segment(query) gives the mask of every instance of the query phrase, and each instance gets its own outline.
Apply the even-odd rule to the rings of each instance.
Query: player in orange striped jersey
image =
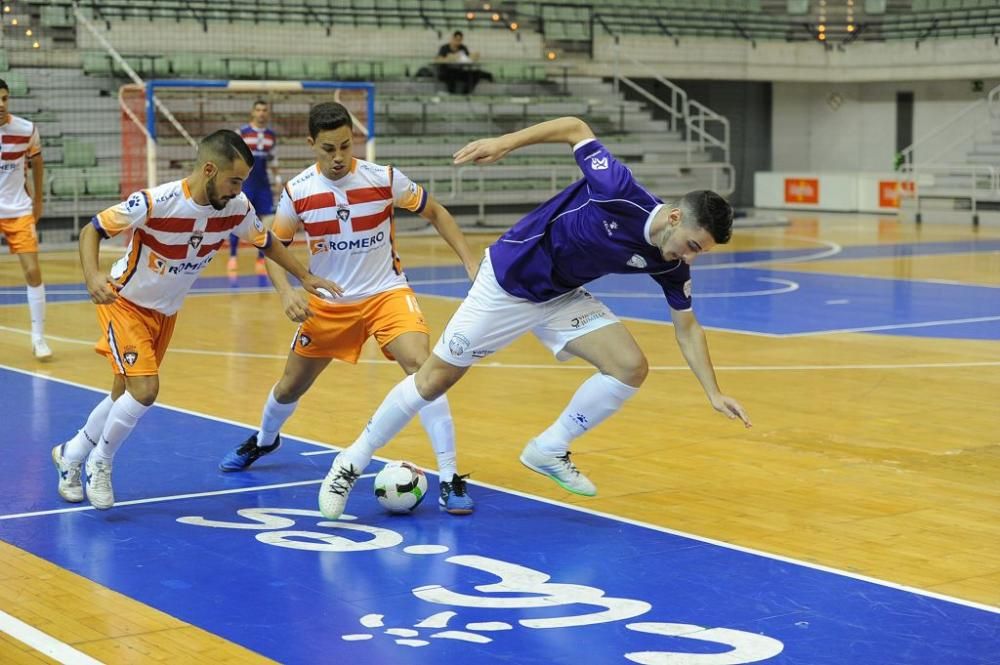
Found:
[[[27,299],[30,313],[33,355],[40,360],[50,360],[52,352],[44,338],[45,294],[38,258],[38,245],[36,227],[43,211],[43,162],[39,134],[34,123],[8,113],[9,91],[7,83],[0,78],[0,231],[6,239],[11,253],[17,255],[27,284]],[[33,185],[30,198],[26,186],[25,165],[30,165]]]
[[[279,430],[295,409],[300,398],[333,358],[356,364],[365,340],[373,335],[386,357],[396,360],[407,374],[413,374],[429,356],[429,331],[404,274],[394,243],[394,207],[402,207],[427,219],[461,259],[471,280],[477,269],[477,261],[450,213],[421,187],[393,168],[353,158],[352,120],[346,108],[333,102],[316,105],[309,114],[309,141],[318,162],[287,182],[271,230],[279,240],[289,244],[300,227],[305,231],[310,253],[310,270],[341,284],[345,294],[335,302],[313,296],[307,301],[291,287],[283,271],[268,263],[268,270],[290,319],[300,323],[282,376],[272,390],[264,409],[260,430],[227,455],[219,465],[223,471],[240,471],[280,446]],[[463,478],[457,471],[453,424],[447,400],[439,399],[419,411],[436,454],[441,482],[439,505],[450,514],[468,514],[474,509]]]
[[[253,156],[239,134],[228,130],[221,130],[206,137],[199,146],[195,168],[189,178],[134,193],[127,200],[98,214],[80,234],[80,255],[87,288],[97,307],[102,333],[95,350],[109,359],[115,374],[111,393],[92,411],[85,425],[71,440],[52,449],[52,456],[59,472],[59,493],[66,501],[81,502],[84,496],[81,472],[85,461],[87,497],[95,508],[108,509],[115,503],[111,481],[112,460],[117,450],[155,400],[159,389],[158,371],[173,332],[177,312],[195,280],[233,232],[264,251],[266,255],[300,279],[305,289],[314,295],[324,289],[334,296],[343,292],[336,283],[313,275],[280,243],[275,243],[240,188],[252,168]],[[128,229],[135,231],[124,256],[115,263],[109,275],[99,270],[99,241]]]

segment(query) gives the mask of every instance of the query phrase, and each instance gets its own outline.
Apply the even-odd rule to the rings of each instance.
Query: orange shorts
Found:
[[[311,296],[308,305],[314,315],[300,325],[293,342],[293,348],[296,354],[308,358],[335,358],[353,364],[357,362],[365,342],[373,335],[385,356],[391,360],[395,359],[384,347],[403,333],[420,332],[429,335],[429,329],[419,308],[414,292],[409,287],[388,291],[354,303],[336,304]]]
[[[31,213],[20,217],[0,219],[0,230],[6,238],[12,254],[38,252],[38,244],[34,218]]]
[[[134,304],[120,296],[115,302],[109,305],[97,305],[97,312],[103,335],[96,344],[95,351],[107,357],[111,363],[114,373],[126,376],[150,376],[157,375],[174,330],[176,314],[169,316]]]

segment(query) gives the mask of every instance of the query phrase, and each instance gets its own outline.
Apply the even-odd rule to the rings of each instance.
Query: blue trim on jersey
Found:
[[[259,246],[255,245],[257,248],[262,250],[267,249],[271,246],[273,236],[271,232],[267,230],[266,235],[266,239],[264,245]]]
[[[414,212],[418,214],[422,213],[424,210],[428,201],[428,194],[427,190],[422,188],[422,194],[421,201],[418,207]]]
[[[103,239],[109,239],[111,236],[103,228],[100,223],[96,215],[92,217],[91,224],[97,231]]]

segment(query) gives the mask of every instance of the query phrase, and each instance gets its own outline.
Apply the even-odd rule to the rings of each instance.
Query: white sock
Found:
[[[83,428],[78,431],[76,435],[64,444],[62,455],[64,460],[72,462],[83,462],[95,447],[97,446],[110,411],[114,403],[110,395],[103,399],[91,412]]]
[[[447,397],[443,395],[420,410],[419,415],[423,426],[428,434],[437,460],[440,481],[451,482],[453,475],[457,474],[454,426]]]
[[[150,407],[142,404],[135,400],[127,391],[115,401],[109,413],[98,445],[93,452],[99,458],[110,464],[118,450],[137,424],[139,420]]]
[[[283,425],[296,409],[298,401],[285,404],[278,402],[274,396],[274,391],[272,387],[263,411],[260,428],[257,434],[257,447],[269,446],[273,444]]]
[[[566,408],[555,422],[535,439],[537,447],[543,452],[550,455],[562,455],[568,451],[571,441],[599,424],[619,410],[627,399],[636,393],[638,389],[627,385],[608,375],[598,373],[591,377],[580,386]]]
[[[30,313],[32,339],[40,339],[44,334],[45,312],[45,293],[44,284],[36,286],[27,285],[27,297]]]
[[[431,403],[421,397],[416,388],[413,375],[409,375],[392,389],[378,408],[365,428],[353,444],[344,450],[341,455],[359,470],[363,471],[370,462],[376,451],[401,431],[417,412]]]

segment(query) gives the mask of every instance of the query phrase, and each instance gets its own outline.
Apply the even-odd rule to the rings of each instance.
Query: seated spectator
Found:
[[[449,93],[470,94],[482,79],[493,81],[493,76],[488,72],[481,70],[476,64],[479,58],[479,52],[471,53],[463,43],[464,36],[461,31],[455,31],[449,41],[441,46],[435,59],[437,66],[437,77],[444,82]]]

